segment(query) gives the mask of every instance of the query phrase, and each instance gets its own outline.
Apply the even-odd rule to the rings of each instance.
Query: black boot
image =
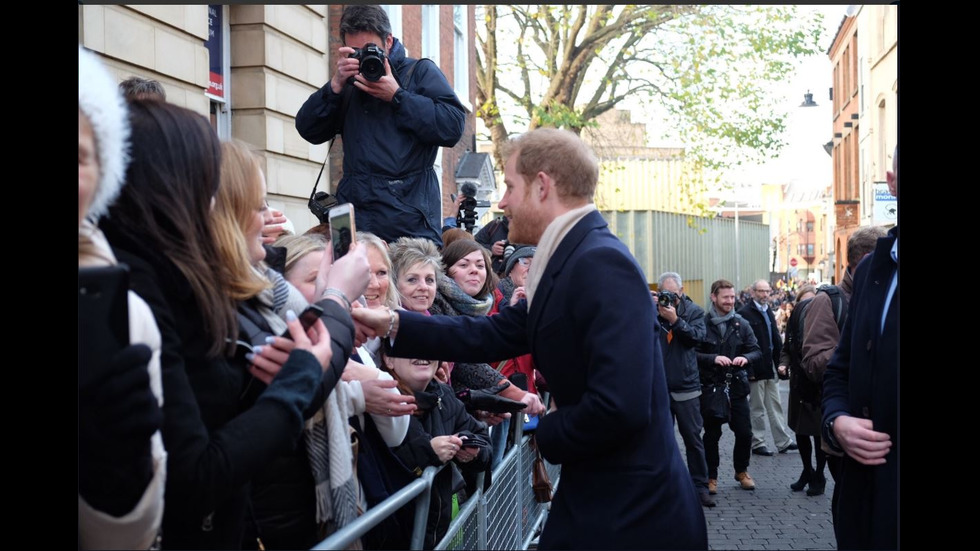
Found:
[[[816,496],[824,494],[826,482],[826,478],[822,472],[817,473],[815,472],[811,478],[806,493],[809,496]]]
[[[801,474],[797,482],[790,485],[791,489],[794,491],[802,491],[806,486],[810,482],[813,475],[813,471],[809,469],[804,469]]]

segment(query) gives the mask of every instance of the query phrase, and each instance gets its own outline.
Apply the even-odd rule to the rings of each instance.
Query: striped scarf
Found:
[[[316,505],[316,519],[319,524],[330,523],[336,529],[343,528],[358,517],[358,500],[350,431],[348,419],[353,413],[349,410],[350,397],[347,383],[339,382],[312,418],[307,421],[304,432],[308,458],[315,483]]]

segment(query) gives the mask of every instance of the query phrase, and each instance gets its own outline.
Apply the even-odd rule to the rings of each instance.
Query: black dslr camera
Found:
[[[477,191],[476,185],[471,182],[464,182],[460,187],[460,195],[463,197],[457,217],[457,225],[464,228],[471,233],[475,227],[477,215],[476,209],[478,205],[476,197]]]
[[[348,58],[355,58],[359,60],[360,64],[360,72],[368,81],[377,82],[386,74],[384,61],[386,52],[374,43],[368,43],[362,48],[355,48],[353,53],[349,54]]]
[[[675,293],[668,291],[659,291],[657,297],[659,306],[667,307],[668,306],[675,306],[679,301],[680,297]]]
[[[323,191],[316,191],[314,186],[314,192],[309,199],[308,206],[310,210],[318,219],[321,223],[328,224],[329,216],[329,210],[340,203],[335,196]]]

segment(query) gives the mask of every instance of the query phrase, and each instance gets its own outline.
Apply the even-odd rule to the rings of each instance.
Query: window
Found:
[[[806,256],[811,257],[815,256],[814,255],[814,245],[813,243],[810,243],[806,244],[806,252],[807,250]]]
[[[862,156],[860,153],[861,147],[861,143],[858,139],[858,125],[854,124],[854,129],[851,135],[854,139],[851,142],[851,159],[853,162],[851,166],[851,178],[854,185],[854,189],[852,197],[856,199],[861,196],[861,167],[860,160]],[[866,151],[864,156],[869,155]]]
[[[440,53],[439,42],[440,30],[439,17],[440,5],[422,5],[422,48],[421,57],[430,59],[435,62],[437,66],[440,65]]]
[[[467,106],[469,102],[469,53],[467,39],[468,5],[453,5],[454,49],[453,55],[454,63],[454,87],[457,97]]]
[[[391,27],[392,35],[397,38],[402,39],[402,5],[387,5],[381,5],[381,7],[388,16]]]
[[[814,229],[814,223],[812,222],[807,222],[806,225],[806,231],[808,232],[812,232]]]
[[[439,40],[440,32],[440,23],[439,19],[440,9],[440,5],[422,5],[422,32],[421,41],[422,47],[421,57],[431,59],[438,67],[440,64],[440,44]],[[441,146],[437,151],[433,167],[437,177],[441,191],[443,184],[443,171],[442,167],[443,149]]]
[[[889,168],[887,160],[887,154],[885,141],[888,134],[887,129],[886,104],[885,100],[881,100],[878,106],[878,127],[876,131],[877,146],[875,179],[879,181],[885,181],[886,172]]]
[[[876,54],[880,56],[884,53],[885,45],[885,30],[889,24],[889,15],[890,9],[886,6],[879,6],[878,8],[879,22],[878,20],[879,26],[876,33],[876,45],[877,49]]]
[[[858,80],[857,76],[859,72],[858,70],[857,55],[858,34],[855,30],[851,43],[853,47],[849,48],[851,57],[849,66],[851,71],[850,81],[851,87],[848,91],[850,96],[856,95],[858,84]]]

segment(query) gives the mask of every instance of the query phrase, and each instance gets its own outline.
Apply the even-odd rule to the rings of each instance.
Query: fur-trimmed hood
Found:
[[[105,214],[118,195],[124,182],[125,174],[129,159],[129,139],[130,129],[125,101],[120,92],[117,84],[100,60],[97,55],[79,45],[79,109],[88,119],[92,127],[95,138],[100,174],[98,185],[88,211],[88,218],[96,220]]]

